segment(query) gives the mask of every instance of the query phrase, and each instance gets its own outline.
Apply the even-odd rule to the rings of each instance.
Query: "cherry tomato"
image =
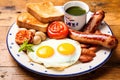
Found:
[[[27,40],[30,44],[31,43],[34,35],[33,34],[31,31],[27,30],[21,30],[17,32],[16,35],[15,40],[17,44],[21,44],[25,41]]]
[[[49,37],[49,38],[60,39],[67,37],[69,30],[68,32],[68,27],[64,22],[60,21],[55,21],[53,22],[48,26],[47,33]]]

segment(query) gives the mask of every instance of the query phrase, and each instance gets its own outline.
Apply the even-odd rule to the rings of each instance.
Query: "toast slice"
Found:
[[[65,14],[56,9],[52,2],[42,2],[40,3],[28,3],[27,6],[27,11],[36,18],[40,21],[44,23],[52,22],[53,21],[62,20],[64,15]]]
[[[20,13],[22,14],[18,15],[17,20],[17,25],[22,28],[25,28],[38,30],[44,32],[48,31],[47,30],[48,23],[43,23],[39,21],[30,14],[26,12],[23,12],[25,13]]]

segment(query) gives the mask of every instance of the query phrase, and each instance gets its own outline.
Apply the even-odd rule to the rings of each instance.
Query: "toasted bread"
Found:
[[[40,21],[44,23],[46,23],[58,20],[62,20],[64,15],[65,14],[56,9],[52,2],[42,2],[40,3],[28,3],[27,6],[27,11],[36,18]]]
[[[30,14],[26,12],[22,13],[17,17],[17,25],[20,27],[25,28],[38,30],[44,32],[46,32],[48,24],[49,23],[43,23],[39,21]]]

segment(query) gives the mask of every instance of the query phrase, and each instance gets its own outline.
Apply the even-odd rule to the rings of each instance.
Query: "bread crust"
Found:
[[[45,24],[45,23],[40,22],[35,18],[31,15],[29,13],[25,12],[26,13],[21,13],[17,18],[17,25],[22,28],[25,28],[38,30],[44,32],[48,31],[47,30],[48,23]]]
[[[59,21],[63,20],[63,18],[64,14],[55,8],[53,4],[50,2],[44,2],[42,3],[28,3],[27,6],[27,11],[37,19],[41,22],[46,23],[54,21],[58,21],[61,20]]]

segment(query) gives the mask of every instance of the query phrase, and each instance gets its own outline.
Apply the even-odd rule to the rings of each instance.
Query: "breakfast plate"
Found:
[[[98,68],[102,66],[110,57],[112,53],[112,49],[108,49],[103,47],[100,47],[98,51],[96,52],[96,56],[92,61],[87,63],[83,63],[79,62],[69,67],[62,71],[58,71],[50,69],[45,68],[44,66],[33,62],[30,60],[26,53],[22,52],[18,52],[19,48],[20,48],[18,44],[16,44],[15,40],[15,36],[18,30],[18,25],[17,27],[16,21],[10,28],[7,35],[6,40],[6,42],[8,50],[11,55],[15,60],[17,62],[23,67],[32,72],[42,75],[50,76],[59,77],[65,77],[76,76],[85,74],[97,69]],[[100,26],[100,30],[102,33],[112,35],[112,32],[109,26],[103,21]],[[87,15],[87,21],[88,21],[93,13],[91,12],[90,11]],[[61,11],[63,11],[63,7],[61,6],[57,6],[55,7]]]

